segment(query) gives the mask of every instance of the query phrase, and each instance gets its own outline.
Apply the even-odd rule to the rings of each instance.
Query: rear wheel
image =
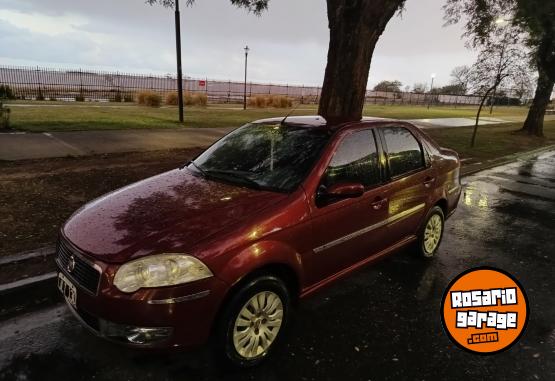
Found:
[[[219,350],[225,361],[236,367],[244,368],[256,365],[269,355],[280,337],[285,327],[290,307],[290,297],[287,287],[279,278],[272,276],[263,276],[250,281],[244,285],[234,294],[225,308],[220,321],[217,336]]]
[[[434,206],[428,213],[426,217],[425,222],[419,234],[418,250],[423,257],[430,258],[436,254],[442,239],[444,227],[444,215],[442,209],[438,206]]]

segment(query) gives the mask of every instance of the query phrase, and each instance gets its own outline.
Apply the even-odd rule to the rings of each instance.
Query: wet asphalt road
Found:
[[[438,256],[430,261],[422,261],[406,249],[341,281],[305,301],[298,309],[284,340],[271,359],[256,369],[234,373],[223,369],[213,362],[207,349],[185,354],[157,355],[135,352],[97,339],[80,326],[61,305],[0,324],[0,380],[335,380],[371,380],[492,379],[555,380],[555,150],[528,160],[492,169],[464,179],[465,189],[457,212],[447,223],[445,236]],[[531,316],[527,329],[520,341],[507,351],[493,356],[482,356],[466,353],[450,342],[442,329],[439,310],[442,293],[451,279],[464,270],[481,265],[498,267],[515,275],[525,288],[530,302]]]

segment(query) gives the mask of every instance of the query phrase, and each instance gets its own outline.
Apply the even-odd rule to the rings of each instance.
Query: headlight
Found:
[[[213,276],[212,272],[200,261],[194,257],[182,254],[160,254],[132,261],[121,266],[117,271],[114,280],[114,285],[123,292],[131,293],[141,288],[146,288],[176,285],[190,282],[206,278]]]

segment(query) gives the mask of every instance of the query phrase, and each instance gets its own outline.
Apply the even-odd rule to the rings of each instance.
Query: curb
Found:
[[[515,162],[521,159],[527,158],[555,149],[555,143],[554,145],[550,145],[533,150],[509,155],[484,163],[472,164],[468,165],[467,169],[461,167],[461,177],[466,177],[481,171],[489,169],[494,167],[503,165]]]
[[[48,273],[0,285],[0,298],[4,307],[0,311],[0,321],[4,320],[22,312],[22,310],[27,311],[44,307],[47,303],[52,304],[61,301],[57,288],[57,272],[50,272]],[[518,160],[540,154],[555,149],[555,145],[550,145],[534,150],[510,155],[485,163],[476,164],[473,169],[470,164],[468,170],[462,169],[461,178],[469,176],[484,170],[514,162]],[[52,246],[48,246],[37,250],[25,252],[0,258],[0,266],[23,262],[36,258],[54,256],[56,249]]]
[[[29,278],[6,284],[0,285],[0,297],[3,306],[0,310],[0,321],[8,319],[23,312],[27,312],[42,308],[46,305],[51,305],[61,300],[57,288],[57,275],[54,271],[45,274]]]
[[[46,257],[55,254],[55,246],[47,246],[36,250],[26,251],[21,253],[10,255],[4,256],[0,258],[0,266],[8,264],[13,264],[26,261],[26,260],[33,259],[41,257]]]

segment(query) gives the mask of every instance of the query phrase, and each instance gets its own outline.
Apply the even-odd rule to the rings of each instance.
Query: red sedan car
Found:
[[[226,359],[239,366],[252,366],[267,356],[283,331],[293,303],[354,270],[410,244],[424,257],[433,257],[440,243],[445,220],[456,208],[461,192],[459,177],[460,163],[456,153],[440,147],[414,125],[398,121],[368,120],[331,126],[322,117],[290,117],[285,120],[269,119],[247,124],[224,137],[187,165],[125,187],[93,201],[78,210],[61,229],[57,258],[59,270],[58,286],[73,313],[94,333],[111,340],[134,346],[152,348],[191,347],[205,342],[212,334],[218,350]]]

